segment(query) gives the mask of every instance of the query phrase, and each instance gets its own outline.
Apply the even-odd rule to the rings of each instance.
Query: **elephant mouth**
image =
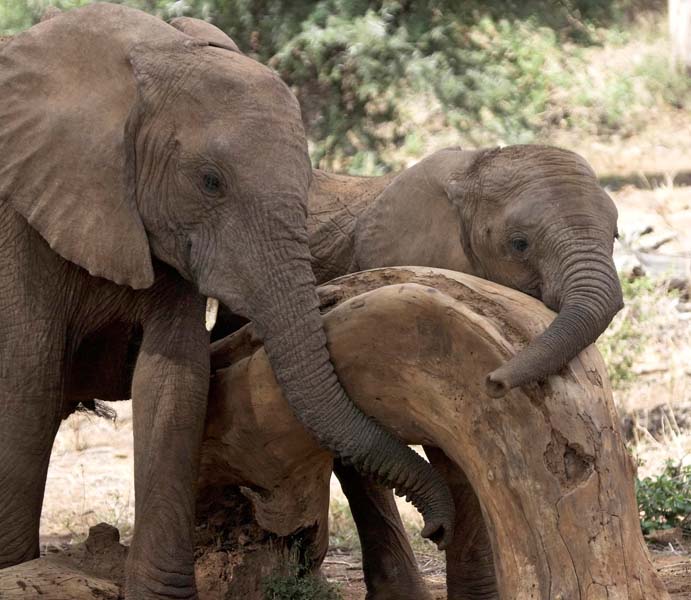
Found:
[[[561,301],[558,297],[549,295],[545,295],[544,297],[540,298],[547,307],[551,310],[558,313],[561,308]]]
[[[523,288],[521,291],[526,294],[532,297],[542,301],[543,299],[543,287],[541,282],[537,281],[530,285]]]

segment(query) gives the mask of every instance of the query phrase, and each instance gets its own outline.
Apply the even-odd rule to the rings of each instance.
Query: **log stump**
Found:
[[[447,559],[448,597],[498,597],[508,599],[606,599],[655,600],[669,598],[650,561],[640,530],[633,484],[635,469],[622,441],[605,368],[597,349],[590,346],[557,375],[544,382],[513,390],[503,399],[492,399],[484,391],[484,377],[543,330],[555,316],[537,300],[503,287],[466,275],[435,269],[403,267],[362,272],[339,278],[321,289],[329,349],[340,378],[351,398],[361,409],[408,442],[430,448],[430,457],[451,484],[461,515]],[[290,548],[294,538],[309,545],[312,564],[318,565],[325,552],[331,458],[297,422],[281,395],[265,355],[250,326],[214,345],[212,362],[214,366],[200,480],[200,520],[223,531],[233,529],[238,507],[218,507],[230,485],[251,503],[251,517],[274,547]],[[204,592],[205,579],[218,580],[211,570],[200,575],[200,597],[260,598],[231,573],[227,589]],[[17,567],[0,571],[0,591],[13,576]]]

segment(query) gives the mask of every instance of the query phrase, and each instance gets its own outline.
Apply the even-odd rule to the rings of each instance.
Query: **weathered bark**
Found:
[[[484,375],[521,348],[548,325],[554,315],[539,302],[512,290],[469,276],[425,268],[397,268],[353,274],[332,282],[322,297],[332,307],[325,320],[331,356],[347,392],[362,410],[410,443],[439,448],[444,455],[431,451],[435,463],[441,466],[456,496],[456,507],[469,506],[474,518],[465,520],[447,553],[450,598],[461,598],[470,591],[493,594],[495,584],[500,598],[523,599],[619,598],[656,600],[668,597],[649,560],[640,530],[633,488],[633,466],[621,439],[604,366],[595,348],[589,347],[548,382],[513,389],[503,400],[489,398],[484,391]],[[308,532],[317,564],[326,548],[326,516],[331,459],[300,426],[282,397],[262,348],[247,331],[215,345],[214,364],[233,363],[215,373],[212,383],[200,485],[202,497],[212,497],[226,486],[240,486],[253,505],[254,517],[261,528],[282,539]],[[487,536],[494,557],[469,555],[469,537]],[[14,568],[0,573],[0,582],[13,580]],[[239,597],[231,580],[232,597],[253,598],[244,588]],[[497,583],[488,576],[493,561]],[[221,598],[219,591],[201,597]],[[483,577],[468,571],[482,568]],[[478,499],[470,496],[466,479]],[[210,570],[202,575],[218,579]]]

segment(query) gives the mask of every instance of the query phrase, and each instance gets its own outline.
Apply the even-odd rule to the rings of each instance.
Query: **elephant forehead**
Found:
[[[542,221],[558,216],[578,216],[582,220],[597,219],[599,223],[617,221],[617,210],[612,200],[600,185],[597,179],[584,169],[573,168],[569,165],[547,167],[540,165],[534,165],[529,169],[513,169],[509,172],[505,170],[495,176],[490,175],[481,181],[481,193],[484,198],[501,207],[506,207],[506,216],[518,221]]]
[[[258,62],[240,53],[211,46],[200,48],[195,57],[196,62],[186,75],[188,83],[187,88],[198,100],[202,104],[209,102],[216,102],[228,107],[238,106],[245,110],[254,108],[258,111],[268,115],[283,118],[287,117],[300,119],[300,108],[297,99],[288,87],[274,71]]]
[[[525,145],[523,146],[512,146],[487,152],[473,165],[473,173],[478,177],[485,193],[501,197],[509,193],[518,193],[524,190],[538,191],[560,189],[564,186],[572,186],[576,188],[599,186],[594,172],[583,158],[573,152],[549,146]]]

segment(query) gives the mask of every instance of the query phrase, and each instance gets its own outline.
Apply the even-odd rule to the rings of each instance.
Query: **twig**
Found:
[[[326,564],[335,565],[340,565],[352,568],[356,567],[360,568],[354,563],[350,563],[346,561],[333,560],[329,560],[328,558],[323,561],[325,565]]]

